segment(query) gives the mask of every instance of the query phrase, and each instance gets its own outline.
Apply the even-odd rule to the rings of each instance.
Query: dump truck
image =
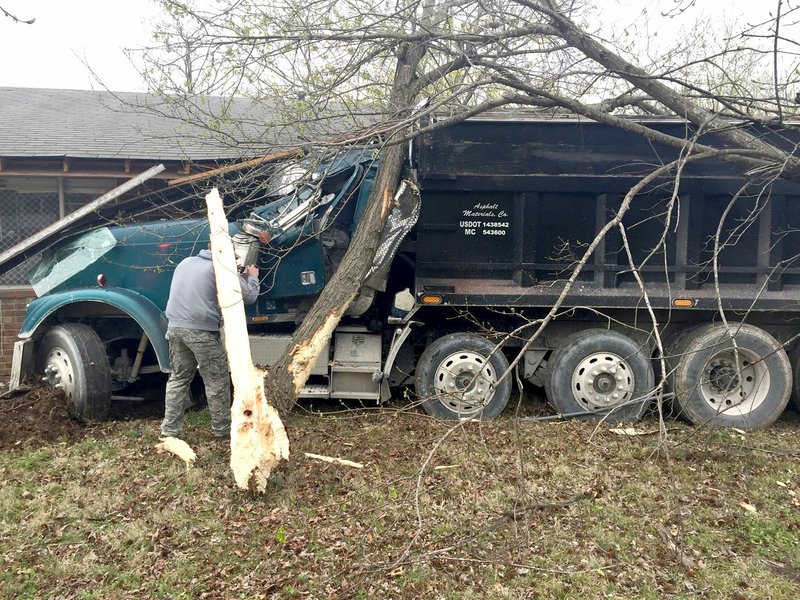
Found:
[[[694,423],[748,428],[766,426],[780,416],[799,381],[797,339],[800,332],[800,186],[772,173],[743,175],[742,166],[719,157],[684,161],[643,185],[642,180],[659,167],[691,155],[692,143],[726,149],[724,138],[698,132],[679,119],[637,119],[637,125],[687,140],[685,149],[665,145],[624,129],[576,117],[540,118],[504,112],[425,131],[411,142],[403,177],[414,193],[398,194],[370,273],[313,369],[301,397],[382,401],[399,389],[410,390],[425,412],[440,418],[492,418],[504,411],[517,380],[540,386],[557,414],[618,422],[639,420],[656,399],[667,398],[672,409]],[[45,251],[30,280],[37,296],[28,306],[15,351],[15,372],[38,376],[63,389],[75,414],[86,419],[104,419],[112,402],[143,377],[169,371],[165,309],[172,272],[180,260],[208,246],[208,222],[202,217],[97,227],[58,241]],[[225,194],[232,216],[230,230],[240,264],[258,263],[262,276],[259,300],[246,310],[254,363],[272,366],[290,344],[294,330],[338,266],[365,209],[380,158],[375,149],[361,148],[298,158],[281,164],[266,181],[248,191],[245,210],[236,194]],[[797,130],[734,123],[790,151],[798,139]]]

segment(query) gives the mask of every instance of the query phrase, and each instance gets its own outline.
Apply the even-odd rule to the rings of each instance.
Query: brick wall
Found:
[[[36,296],[31,288],[0,288],[0,385],[0,391],[6,387],[10,376],[14,342],[17,340],[17,335],[25,313],[27,303]]]

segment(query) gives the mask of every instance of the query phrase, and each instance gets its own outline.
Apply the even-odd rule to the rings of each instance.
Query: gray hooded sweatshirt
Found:
[[[213,331],[219,331],[221,317],[217,299],[217,294],[211,252],[205,248],[196,256],[189,257],[180,262],[176,268],[173,277],[166,309],[166,315],[168,319],[168,327]],[[246,278],[240,277],[242,293],[245,304],[251,304],[256,301],[259,290],[259,279],[255,276]]]

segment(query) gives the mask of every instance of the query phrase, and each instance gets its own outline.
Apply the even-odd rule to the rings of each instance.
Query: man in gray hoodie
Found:
[[[227,440],[230,435],[230,383],[227,356],[220,339],[220,326],[221,316],[218,304],[211,250],[202,250],[198,255],[186,258],[175,268],[166,309],[168,327],[166,335],[169,345],[171,372],[166,386],[165,415],[160,428],[162,436],[180,437],[184,420],[184,407],[189,394],[190,384],[198,368],[204,381],[213,433],[218,440]],[[255,265],[250,265],[245,268],[246,278],[239,276],[245,305],[256,302],[259,290],[259,270]]]

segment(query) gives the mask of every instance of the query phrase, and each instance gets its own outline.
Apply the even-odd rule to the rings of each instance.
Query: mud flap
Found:
[[[33,340],[19,340],[14,343],[9,388],[10,391],[21,387],[23,380],[34,372],[34,347]]]

